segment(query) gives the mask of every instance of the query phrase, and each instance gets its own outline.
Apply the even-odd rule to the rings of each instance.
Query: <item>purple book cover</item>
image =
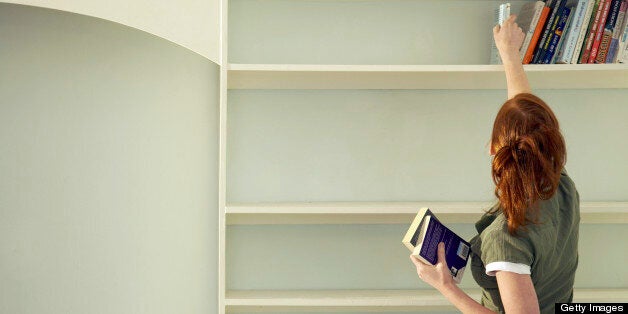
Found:
[[[448,265],[453,276],[458,278],[458,272],[466,266],[469,254],[470,244],[446,227],[437,219],[431,213],[427,213],[430,217],[424,239],[419,254],[425,259],[433,265],[436,264],[438,259],[437,254],[438,242],[445,242],[445,252],[447,265]]]

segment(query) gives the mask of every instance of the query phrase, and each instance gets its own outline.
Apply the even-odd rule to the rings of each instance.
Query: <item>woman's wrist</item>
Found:
[[[506,49],[499,50],[500,56],[502,60],[502,62],[516,62],[521,63],[521,59],[520,57],[519,50],[517,50],[513,48],[504,48]]]
[[[453,282],[449,282],[451,283],[446,283],[437,288],[443,295],[454,294],[458,291],[456,290],[462,290]]]
[[[439,290],[443,295],[447,299],[459,310],[463,313],[494,313],[473,299],[462,290],[459,286],[454,283],[450,283],[452,284],[443,285]]]

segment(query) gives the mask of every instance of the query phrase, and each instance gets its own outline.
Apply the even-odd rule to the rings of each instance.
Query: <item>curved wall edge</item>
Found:
[[[0,3],[6,3],[30,6],[63,11],[106,20],[140,30],[174,43],[182,47],[192,51],[208,59],[221,66],[220,53],[221,49],[220,40],[220,0],[203,1],[187,0],[170,1],[126,0],[93,1],[65,0],[0,0]]]
[[[135,313],[140,314],[218,314],[218,166],[219,148],[220,66],[207,58],[143,31],[110,21],[58,10],[4,3],[0,3],[0,139],[0,305],[0,313],[95,314]]]

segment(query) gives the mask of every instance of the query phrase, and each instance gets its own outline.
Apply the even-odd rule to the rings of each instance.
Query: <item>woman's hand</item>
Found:
[[[503,22],[501,26],[497,25],[493,28],[493,32],[495,43],[501,55],[502,59],[509,59],[509,57],[513,57],[520,61],[519,51],[523,43],[525,35],[520,27],[515,23],[516,15],[511,15],[507,20]]]
[[[438,290],[442,292],[446,288],[456,284],[454,281],[445,259],[445,247],[443,242],[440,242],[438,246],[438,260],[437,264],[433,266],[422,262],[414,256],[410,255],[411,261],[415,264],[418,276],[422,280]]]
[[[507,20],[502,23],[502,26],[496,25],[493,30],[495,44],[499,51],[504,67],[506,77],[508,92],[508,100],[520,93],[531,93],[531,88],[523,67],[521,63],[522,59],[519,51],[522,45],[525,35],[522,30],[515,22],[516,16],[512,14]]]

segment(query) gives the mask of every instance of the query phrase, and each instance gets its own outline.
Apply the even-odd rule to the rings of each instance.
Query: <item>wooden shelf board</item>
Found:
[[[259,311],[269,312],[278,311],[353,311],[357,310],[366,311],[397,311],[426,310],[454,310],[453,306],[436,290],[288,290],[268,290],[264,291],[248,290],[231,290],[226,293],[226,304],[228,312]],[[627,302],[628,289],[575,289],[574,294],[574,302]],[[474,300],[480,300],[481,293],[479,289],[471,289],[466,291]]]
[[[435,290],[300,290],[295,291],[227,291],[226,302],[228,312],[245,311],[301,311],[305,310],[314,311],[353,311],[357,310],[364,311],[403,311],[420,309],[425,310],[450,310],[454,309],[448,301]],[[480,298],[479,290],[469,291],[476,300]]]
[[[506,89],[505,78],[502,65],[325,65],[303,64],[228,64],[228,89],[235,89]],[[524,65],[533,89],[575,89],[590,88],[595,89],[618,88],[628,88],[628,64],[553,64],[549,65]]]
[[[439,218],[445,223],[474,223],[492,203],[484,202],[309,202],[305,203],[230,203],[226,205],[227,224],[231,225],[244,224],[397,224],[405,224],[409,223],[421,207],[429,207],[435,209]],[[581,223],[628,223],[628,202],[581,202]]]

